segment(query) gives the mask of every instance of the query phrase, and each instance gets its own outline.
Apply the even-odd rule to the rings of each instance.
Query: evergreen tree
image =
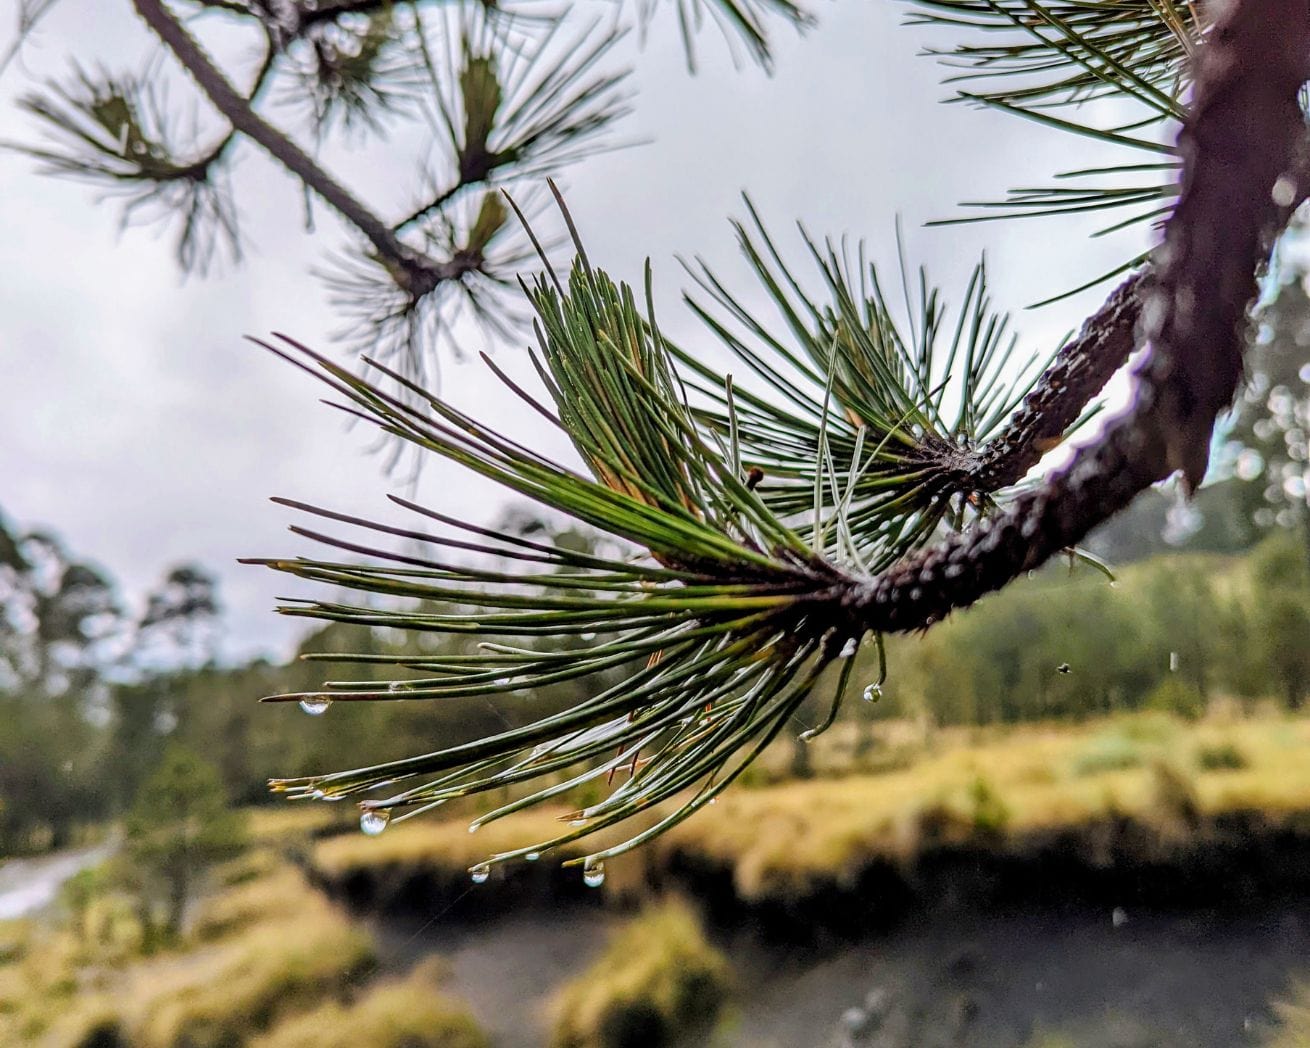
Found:
[[[128,878],[142,898],[144,914],[152,914],[157,907],[164,910],[164,932],[175,937],[182,929],[188,904],[196,892],[206,871],[218,862],[238,854],[245,840],[241,816],[229,809],[215,768],[180,746],[167,749],[153,774],[143,783],[125,823],[125,855]]]
[[[1254,557],[1253,574],[1255,584],[1254,617],[1258,631],[1258,647],[1266,662],[1267,669],[1289,709],[1299,709],[1310,694],[1310,590],[1310,568],[1287,533],[1283,533],[1266,540]]]

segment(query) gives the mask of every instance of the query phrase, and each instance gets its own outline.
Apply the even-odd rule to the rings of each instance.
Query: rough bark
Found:
[[[1247,310],[1256,293],[1258,269],[1266,262],[1273,236],[1305,193],[1305,123],[1297,94],[1310,73],[1310,0],[1233,0],[1219,17],[1197,59],[1190,119],[1178,138],[1184,164],[1180,198],[1154,260],[1154,274],[1142,290],[1142,333],[1151,349],[1138,370],[1135,402],[1089,447],[1037,489],[1020,497],[1004,512],[909,558],[874,579],[855,581],[834,594],[864,628],[889,631],[922,628],[975,601],[1075,543],[1153,483],[1181,470],[1184,483],[1194,489],[1205,472],[1214,419],[1230,402],[1240,380]]]

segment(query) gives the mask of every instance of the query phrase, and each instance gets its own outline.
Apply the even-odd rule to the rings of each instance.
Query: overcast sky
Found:
[[[0,153],[0,511],[20,525],[53,527],[76,553],[103,564],[134,600],[178,560],[198,559],[220,575],[230,656],[285,652],[304,626],[272,614],[275,596],[307,591],[235,558],[307,552],[307,544],[284,530],[295,515],[266,501],[277,494],[367,514],[391,516],[384,495],[399,486],[385,476],[365,434],[316,401],[321,391],[307,378],[241,338],[278,329],[325,348],[339,323],[310,269],[347,236],[329,213],[317,207],[315,234],[305,232],[299,188],[248,144],[243,146],[235,174],[251,249],[242,268],[183,283],[173,263],[171,240],[153,228],[118,233],[119,208],[83,185],[37,176],[29,159]],[[636,283],[645,257],[652,258],[662,326],[691,346],[708,342],[678,304],[684,279],[675,256],[703,255],[742,289],[750,287],[726,219],[742,214],[742,189],[793,248],[792,223],[800,218],[812,233],[867,238],[873,258],[892,265],[894,222],[902,217],[911,262],[924,262],[955,302],[979,253],[986,249],[997,303],[1013,310],[1027,346],[1048,348],[1100,303],[1104,288],[1034,312],[1023,307],[1108,269],[1144,243],[1145,232],[1091,242],[1093,223],[1037,220],[925,229],[924,221],[955,215],[958,200],[999,198],[1009,186],[1039,184],[1056,170],[1093,162],[1099,155],[1058,133],[1003,115],[941,105],[940,67],[916,54],[926,42],[947,43],[943,32],[900,27],[907,5],[883,0],[839,0],[819,7],[820,26],[803,38],[778,31],[776,73],[734,68],[710,28],[701,36],[699,75],[689,77],[670,10],[662,12],[644,45],[620,49],[636,70],[637,108],[617,136],[649,143],[585,161],[563,180],[592,261]],[[150,47],[126,0],[64,0],[17,66],[0,79],[0,140],[34,140],[35,128],[13,103],[35,78],[65,71],[70,60],[133,69]],[[459,406],[567,459],[558,435],[501,391],[482,363],[442,364],[442,391]],[[388,201],[417,182],[407,142],[388,149],[374,144],[330,163],[359,196]],[[445,463],[431,462],[419,482],[417,498],[449,512],[487,521],[499,512],[500,495]],[[523,375],[525,356],[507,344],[496,348],[498,362]]]

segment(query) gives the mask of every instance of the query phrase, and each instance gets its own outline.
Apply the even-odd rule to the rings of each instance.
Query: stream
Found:
[[[1309,905],[1240,913],[1025,912],[926,916],[879,937],[818,950],[765,945],[750,927],[715,936],[737,972],[738,992],[734,1011],[709,1043],[718,1048],[1014,1048],[1045,1043],[1093,1048],[1223,1048],[1257,1044],[1273,1020],[1271,1004],[1310,963]],[[555,988],[593,962],[605,943],[606,934],[622,917],[598,907],[569,903],[547,912],[538,907],[454,923],[440,916],[374,921],[385,964],[399,968],[437,952],[452,965],[451,990],[466,1000],[499,1048],[538,1048],[548,1042],[547,1001]]]

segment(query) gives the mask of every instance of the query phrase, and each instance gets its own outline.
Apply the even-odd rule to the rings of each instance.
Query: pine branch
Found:
[[[1148,282],[1148,270],[1125,280],[1108,298],[1099,311],[1086,321],[1078,336],[1063,346],[1002,432],[979,449],[956,483],[957,492],[992,494],[1017,483],[1049,451],[1064,440],[1066,434],[1136,348],[1143,286]]]
[[[498,43],[495,26],[484,20],[481,24],[464,22],[449,56],[447,90],[440,88],[436,71],[432,69],[434,102],[454,179],[393,225],[399,233],[427,220],[468,187],[493,184],[510,173],[520,180],[550,177],[565,166],[613,146],[596,140],[631,109],[626,84],[630,71],[611,73],[596,69],[625,34],[614,30],[597,33],[595,22],[568,42],[555,43],[559,22],[526,48],[508,52]]]
[[[1293,204],[1305,195],[1305,121],[1297,96],[1310,71],[1310,6],[1303,0],[1236,0],[1213,31],[1197,60],[1192,116],[1179,136],[1185,174],[1179,203],[1168,224],[1144,311],[1151,354],[1138,372],[1139,388],[1134,406],[1091,447],[1039,489],[1018,498],[1001,517],[983,521],[970,533],[953,536],[865,585],[851,599],[872,629],[904,630],[924,627],[971,603],[1081,540],[1092,528],[1125,507],[1141,490],[1179,470],[1193,489],[1204,475],[1214,418],[1230,403],[1240,377],[1246,310],[1257,294],[1256,271],[1266,258],[1272,235],[1287,221]]]
[[[811,314],[786,313],[803,349],[796,353],[759,327],[777,357],[825,382],[813,443],[813,517],[780,511],[761,495],[742,463],[742,413],[733,382],[700,364],[693,374],[724,389],[727,433],[691,406],[674,362],[687,362],[658,333],[647,272],[644,310],[633,291],[592,268],[581,248],[568,285],[541,276],[528,290],[538,317],[539,371],[554,409],[511,387],[567,433],[592,475],[584,477],[503,436],[385,368],[378,370],[407,391],[399,398],[302,347],[298,359],[346,399],[343,408],[402,438],[638,547],[645,557],[596,557],[478,527],[407,502],[409,510],[480,540],[382,525],[302,505],[323,518],[434,548],[497,554],[505,566],[472,568],[300,529],[299,533],[375,563],[278,559],[259,563],[320,583],[419,601],[407,608],[298,601],[280,610],[334,621],[486,638],[480,651],[385,657],[423,676],[392,682],[332,682],[323,693],[273,696],[319,713],[332,701],[387,701],[510,693],[615,670],[628,673],[559,713],[465,744],[387,764],[273,783],[294,796],[329,799],[392,791],[360,802],[370,831],[458,797],[533,781],[538,788],[481,818],[484,822],[622,770],[627,778],[553,838],[490,859],[530,858],[647,812],[657,819],[623,842],[587,856],[591,868],[688,818],[740,774],[835,666],[832,723],[864,636],[926,628],[1073,545],[1147,486],[1179,470],[1192,486],[1200,480],[1215,416],[1231,399],[1240,369],[1246,315],[1271,239],[1310,184],[1299,91],[1310,72],[1310,0],[1236,0],[1197,57],[1191,113],[1178,141],[1185,177],[1153,274],[1127,282],[1055,361],[985,458],[988,483],[1018,476],[1064,418],[1073,418],[1135,342],[1139,305],[1148,348],[1133,405],[1067,468],[989,516],[874,575],[863,567],[850,499],[875,456],[865,441],[919,443],[882,416],[904,401],[930,421],[943,419],[939,393],[928,378],[939,309],[925,287],[915,350],[901,342],[875,289],[860,313],[830,253],[839,307],[825,313],[792,287]],[[847,460],[834,460],[828,429],[841,370],[850,390],[868,382],[877,423],[857,426]],[[997,345],[991,333],[968,339],[968,389],[981,398],[976,363]],[[996,330],[977,276],[968,296],[967,318],[985,333]],[[894,498],[915,493],[920,477],[887,477]],[[757,399],[743,400],[766,433],[774,420]],[[805,361],[819,352],[810,319],[828,341],[822,362]]]
[[[919,272],[917,292],[902,261],[908,319],[896,319],[875,271],[859,254],[858,274],[850,272],[846,251],[805,241],[822,274],[833,304],[824,305],[804,292],[748,200],[753,229],[736,222],[739,244],[792,337],[784,342],[701,264],[692,275],[718,308],[715,312],[689,298],[695,312],[773,395],[766,400],[741,387],[727,394],[722,378],[684,349],[674,351],[693,374],[690,384],[716,406],[701,413],[707,424],[726,436],[731,425],[728,399],[735,401],[743,463],[760,471],[759,491],[780,514],[804,512],[825,466],[819,453],[819,430],[834,462],[848,462],[861,432],[870,461],[863,465],[843,511],[868,570],[880,570],[939,537],[938,525],[951,518],[957,530],[972,513],[990,511],[991,497],[1019,482],[1034,464],[1096,410],[1088,405],[1134,349],[1142,276],[1132,277],[1036,375],[1031,363],[1013,373],[1017,337],[1008,334],[1008,318],[989,307],[984,267],[976,269],[952,320],[941,296]]]
[[[973,31],[973,38],[949,51],[927,50],[955,72],[946,83],[969,82],[970,90],[957,89],[954,101],[994,108],[1052,128],[1132,151],[1123,161],[1092,169],[1059,173],[1057,185],[1013,189],[1003,201],[963,201],[974,213],[933,223],[942,225],[1026,217],[1096,213],[1114,215],[1102,234],[1141,222],[1160,222],[1172,211],[1177,165],[1173,147],[1151,133],[1164,122],[1187,120],[1186,93],[1192,82],[1190,57],[1204,39],[1204,15],[1181,0],[1129,0],[1112,3],[1087,3],[1082,0],[909,0],[913,6],[908,22]],[[1119,103],[1109,109],[1084,104],[1107,98]],[[1142,162],[1140,152],[1156,153],[1158,158]]]
[[[393,230],[283,133],[255,113],[248,100],[237,91],[166,6],[164,0],[132,0],[139,15],[171,51],[233,128],[257,143],[360,231],[403,283],[415,295],[425,294],[444,282],[457,279],[469,270],[469,263],[463,259],[435,260],[403,243]]]

